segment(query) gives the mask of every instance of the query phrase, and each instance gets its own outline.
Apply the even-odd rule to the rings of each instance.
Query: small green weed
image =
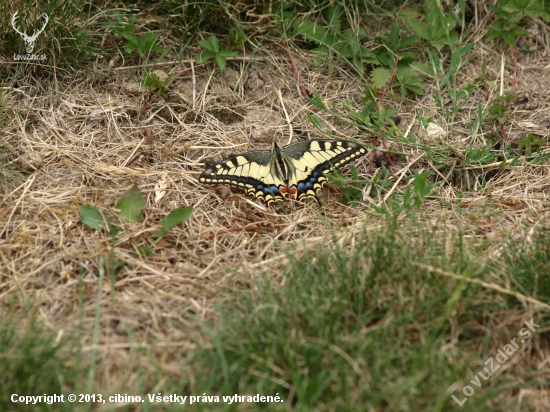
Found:
[[[224,70],[227,63],[226,59],[232,57],[237,57],[238,53],[229,49],[221,49],[220,46],[219,39],[215,36],[211,36],[206,40],[198,42],[201,46],[207,50],[207,51],[200,53],[196,58],[196,62],[200,64],[211,59],[214,59],[218,66],[220,70]]]
[[[477,107],[477,116],[473,122],[469,124],[470,132],[471,136],[476,137],[481,129],[484,122],[488,113],[488,109],[484,110],[482,104],[481,106],[481,102],[478,102]]]
[[[425,199],[431,192],[434,185],[428,182],[428,172],[426,171],[419,173],[415,171],[411,177],[413,180],[413,189],[408,185],[401,201],[394,195],[387,200],[387,206],[379,207],[372,205],[375,212],[366,212],[369,214],[376,215],[397,216],[401,214],[409,215],[413,211],[420,209]]]
[[[157,44],[156,41],[160,35],[159,33],[147,33],[138,35],[133,33],[136,27],[137,16],[125,16],[117,12],[114,16],[116,21],[103,24],[106,29],[110,29],[116,37],[120,36],[127,40],[127,42],[124,48],[125,52],[129,54],[136,52],[143,58],[147,57],[152,52],[164,53],[164,48]]]
[[[510,47],[514,47],[519,37],[527,35],[529,33],[521,27],[525,27],[527,23],[527,17],[542,18],[546,23],[550,22],[550,12],[547,6],[543,0],[499,0],[496,6],[489,6],[496,16],[496,21],[488,26],[489,30],[487,37],[487,42],[497,38],[501,38],[505,40]]]
[[[442,9],[441,3],[436,0],[424,0],[424,14],[425,24],[414,18],[408,18],[406,21],[407,25],[414,31],[416,35],[438,50],[440,50],[447,45],[456,45],[459,41],[457,32],[454,30],[457,24],[457,20],[454,15],[445,15]],[[413,16],[418,13],[415,9],[408,9],[408,16]]]
[[[508,120],[511,114],[509,108],[510,102],[516,99],[517,95],[513,93],[509,92],[500,97],[495,98],[491,103],[488,108],[488,113],[485,119],[488,121],[498,122],[500,125],[504,125]]]
[[[141,212],[145,205],[144,199],[142,194],[136,186],[134,186],[123,194],[121,198],[115,207],[116,209],[120,210],[120,216],[125,218],[131,221],[140,221],[144,218],[141,216]]]
[[[363,189],[369,182],[363,179],[359,179],[356,167],[352,164],[350,168],[353,178],[344,177],[335,167],[328,176],[330,184],[341,187],[340,192],[344,197],[338,201],[343,204],[348,204],[355,208],[363,198]]]
[[[152,52],[164,52],[164,48],[159,45],[155,44],[156,40],[161,35],[157,33],[147,33],[142,35],[138,35],[131,33],[123,33],[122,35],[128,42],[124,49],[129,54],[135,51],[137,51],[140,57],[144,58]]]
[[[402,95],[404,96],[409,92],[420,94],[425,87],[421,78],[412,66],[423,67],[421,63],[413,61],[417,53],[401,51],[418,43],[418,36],[407,36],[400,38],[400,23],[394,23],[389,36],[381,35],[375,39],[381,45],[370,50],[363,45],[367,38],[366,31],[361,28],[357,29],[353,27],[343,29],[342,18],[344,14],[339,5],[334,4],[321,13],[320,17],[326,24],[300,18],[295,18],[292,28],[293,35],[302,37],[320,46],[314,49],[314,65],[318,66],[334,58],[345,61],[361,75],[364,73],[367,63],[376,68],[372,72],[373,86],[380,89],[386,86],[392,74],[394,66],[398,64],[394,76],[396,82],[389,87],[399,87]],[[286,11],[283,15],[291,13]]]
[[[158,237],[157,241],[166,235],[171,229],[177,225],[188,221],[192,213],[192,205],[184,208],[178,208],[171,211],[160,223],[162,229],[154,234]]]
[[[519,150],[523,149],[526,156],[531,156],[533,149],[538,149],[547,145],[547,143],[545,139],[532,133],[530,133],[516,140]]]
[[[115,208],[119,210],[119,216],[131,221],[139,221],[143,220],[141,212],[145,206],[143,195],[135,185],[123,194]],[[97,208],[89,206],[81,205],[79,208],[81,215],[81,222],[90,228],[96,230],[104,227],[113,237],[122,229],[112,224],[113,218],[109,217],[105,218]],[[188,220],[192,212],[192,206],[175,209],[168,214],[160,223],[163,229],[155,233],[160,239],[164,236],[175,226]]]
[[[493,143],[489,141],[482,147],[473,147],[469,148],[464,152],[464,156],[462,162],[465,167],[478,167],[476,166],[491,164],[497,162],[501,154],[493,148]]]
[[[303,19],[294,15],[291,3],[287,3],[286,7],[283,5],[282,16],[282,21],[293,21],[292,30],[294,34],[318,45],[314,50],[314,65],[319,66],[332,56],[347,62],[352,67],[360,73],[364,73],[365,63],[376,63],[376,59],[373,53],[362,44],[367,35],[365,29],[353,27],[342,29],[342,19],[343,11],[338,3],[334,3],[320,13],[320,19],[324,21],[326,25],[307,19]]]
[[[235,29],[230,29],[228,35],[228,44],[230,48],[234,48],[241,47],[244,42],[247,38],[243,30],[239,29],[233,30]]]
[[[451,52],[442,55],[438,52],[430,50],[427,52],[431,71],[437,77],[436,85],[438,89],[438,93],[434,94],[434,98],[448,122],[452,124],[456,116],[460,111],[462,106],[469,100],[471,93],[482,83],[477,80],[458,89],[456,78],[461,69],[469,63],[470,59],[469,55],[474,46],[474,42],[456,47],[451,47]],[[449,97],[451,102],[450,108],[446,103]],[[448,98],[444,95],[448,94]]]
[[[115,18],[115,21],[110,21],[101,25],[105,28],[112,31],[115,37],[123,36],[126,34],[132,33],[136,27],[135,23],[137,18],[136,16],[132,15],[127,16],[120,13],[116,13],[112,16]]]
[[[419,55],[413,51],[405,51],[420,42],[418,36],[407,36],[400,39],[400,25],[396,21],[393,25],[389,36],[380,35],[375,39],[382,44],[372,51],[376,58],[377,67],[372,71],[372,83],[375,88],[381,89],[385,87],[393,88],[399,87],[402,98],[406,96],[408,92],[419,94],[423,92],[425,86],[420,74],[427,71],[424,64],[414,59]],[[388,84],[394,73],[393,81]]]
[[[158,76],[154,73],[145,74],[145,78],[143,82],[142,81],[143,86],[151,90],[161,96],[164,96],[168,90],[168,86],[172,80],[171,76],[166,77],[165,81],[161,81]]]

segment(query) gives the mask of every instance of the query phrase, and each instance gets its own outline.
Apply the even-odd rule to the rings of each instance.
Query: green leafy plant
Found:
[[[408,214],[420,208],[424,202],[425,198],[430,194],[433,188],[433,183],[428,182],[428,172],[426,171],[419,173],[415,171],[413,176],[409,177],[413,179],[413,189],[408,185],[401,202],[397,199],[395,195],[388,199],[386,207],[377,207],[376,205],[372,205],[376,213],[389,216],[392,215],[397,216],[403,213]],[[366,212],[369,214],[374,214],[371,212]]]
[[[403,200],[404,209],[406,213],[412,210],[419,209],[422,205],[427,196],[431,193],[433,187],[433,183],[428,183],[428,172],[426,171],[419,173],[415,170],[413,178],[413,191],[408,186],[404,195]]]
[[[111,21],[104,24],[103,26],[107,29],[111,30],[116,37],[122,36],[124,34],[131,33],[136,27],[135,22],[137,17],[132,15],[128,16],[123,15],[120,13],[115,13],[114,16],[116,21]]]
[[[104,26],[108,29],[112,30],[116,38],[120,36],[126,39],[127,43],[124,49],[126,53],[130,54],[136,51],[140,57],[145,58],[150,52],[164,52],[164,48],[155,43],[160,34],[158,33],[147,33],[140,35],[132,33],[135,28],[136,16],[124,16],[119,13],[114,15],[116,21],[106,23]]]
[[[105,228],[109,234],[113,237],[121,230],[121,228],[112,224],[112,218],[108,217],[104,217],[97,208],[89,206],[83,205],[78,206],[81,216],[81,222],[90,228],[96,230],[103,228]]]
[[[379,91],[368,87],[363,101],[368,104],[361,110],[354,108],[351,103],[347,100],[343,102],[342,106],[346,113],[342,115],[333,102],[332,107],[327,107],[320,96],[316,95],[312,98],[306,98],[311,104],[326,112],[330,113],[343,123],[347,124],[351,124],[360,129],[365,131],[374,132],[379,135],[386,134],[392,137],[396,137],[401,134],[398,130],[392,117],[397,113],[397,110],[383,107],[378,99]],[[331,138],[335,138],[323,128],[318,118],[308,112],[307,117],[319,131]],[[407,156],[404,152],[393,150],[387,150],[388,153],[401,156]],[[375,149],[376,147],[367,145],[366,146]]]
[[[475,167],[481,165],[491,164],[497,161],[499,157],[499,153],[493,149],[493,142],[488,142],[482,147],[473,147],[468,149],[464,154],[462,162],[465,167]]]
[[[114,253],[114,243],[116,235],[123,229],[113,224],[113,218],[108,216],[104,217],[97,208],[91,206],[81,205],[79,209],[81,216],[81,222],[90,228],[96,230],[105,228],[111,238],[111,250],[108,256],[104,260],[110,274],[114,274],[118,269],[122,268],[126,263],[116,260]],[[115,208],[119,210],[119,217],[136,222],[144,219],[141,213],[145,206],[145,202],[142,194],[138,188],[134,186],[123,194],[120,199]],[[157,238],[156,243],[178,224],[188,221],[192,213],[192,206],[187,206],[189,207],[174,209],[160,222],[161,230],[154,233]],[[150,246],[139,246],[136,251],[141,255],[150,255],[155,253],[154,247]]]
[[[409,91],[416,94],[422,93],[425,87],[420,74],[428,72],[426,66],[422,63],[415,60],[417,53],[403,50],[417,44],[419,40],[418,36],[407,36],[400,39],[400,26],[397,21],[392,26],[389,36],[379,35],[376,40],[383,45],[375,49],[373,53],[376,59],[376,65],[379,66],[372,71],[372,78],[373,86],[379,89],[389,87],[390,89],[398,87],[402,96],[405,97]],[[391,84],[388,84],[391,78],[392,80]]]
[[[111,238],[111,248],[109,252],[102,260],[114,284],[114,276],[117,271],[125,266],[125,262],[117,259],[114,252],[116,235],[123,229],[112,224],[113,219],[110,217],[104,217],[98,209],[90,206],[82,205],[78,207],[81,214],[81,222],[92,229],[98,230],[105,226]],[[141,211],[145,205],[143,196],[137,187],[135,186],[123,194],[116,207],[120,211],[118,215],[132,221],[137,221],[142,220]]]
[[[455,30],[457,22],[454,15],[445,15],[439,2],[435,0],[426,0],[424,10],[425,24],[414,18],[407,19],[408,26],[421,38],[427,42],[432,46],[440,50],[447,45],[454,45],[458,43],[458,36]]]
[[[233,48],[234,47],[241,47],[243,43],[246,39],[247,38],[244,32],[240,29],[230,29],[228,35],[228,43],[229,47]]]
[[[188,207],[175,209],[170,212],[160,223],[162,229],[155,233],[159,240],[163,237],[174,227],[180,223],[183,223],[188,221],[192,213],[193,207],[191,206],[186,206]]]
[[[531,154],[532,150],[545,146],[547,145],[545,139],[532,133],[529,133],[516,141],[518,144],[518,149],[525,149],[525,153],[527,156]]]
[[[326,26],[318,22],[293,16],[289,21],[293,21],[292,30],[294,34],[318,45],[314,50],[314,65],[318,67],[333,56],[345,61],[360,73],[363,73],[364,69],[365,63],[377,63],[376,59],[372,51],[362,45],[363,41],[367,35],[365,30],[361,28],[354,28],[342,29],[342,21],[341,23],[342,9],[338,4],[332,4],[321,16],[326,23]],[[291,16],[293,12],[287,11],[283,11],[283,20]]]
[[[470,59],[469,55],[475,44],[471,42],[452,49],[451,53],[450,66],[442,80],[439,83],[439,87],[445,87],[449,82],[454,81],[458,72],[469,63]],[[451,97],[455,99],[467,99],[475,86],[473,84],[467,86],[464,88],[457,91],[454,87],[451,90]]]
[[[352,174],[352,178],[344,177],[339,171],[334,168],[331,171],[331,175],[328,175],[329,183],[341,187],[340,192],[343,196],[339,201],[343,204],[348,204],[355,208],[363,198],[363,194],[362,190],[370,181],[359,179],[355,165],[351,165],[350,169]]]
[[[487,71],[487,63],[484,59],[481,66],[481,70],[482,74],[474,80],[477,84],[482,86],[485,91],[487,96],[487,101],[489,97],[490,90],[496,90],[497,86],[495,82],[493,81],[488,80]]]
[[[203,52],[196,57],[196,62],[200,64],[211,59],[215,60],[218,66],[222,72],[225,68],[227,63],[227,58],[232,57],[236,57],[238,53],[229,49],[221,49],[220,46],[219,39],[215,36],[211,36],[206,40],[197,42],[208,51]]]
[[[385,106],[381,105],[377,95],[370,90],[367,89],[362,100],[365,105],[362,111],[355,110],[347,100],[343,103],[343,108],[347,111],[347,115],[357,124],[361,124],[375,131],[379,132],[387,127],[389,122],[394,123],[391,120],[392,116],[397,115],[397,109],[386,108]]]
[[[367,49],[364,45],[368,39],[367,33],[361,29],[354,29],[348,13],[344,13],[338,4],[332,4],[321,12],[317,13],[315,19],[295,17],[289,6],[283,7],[282,19],[293,17],[293,23],[289,30],[296,36],[302,37],[318,46],[315,50],[314,65],[320,65],[334,57],[345,61],[362,74],[368,64],[373,67],[371,74],[373,87],[380,90],[398,89],[403,98],[409,93],[421,94],[425,87],[423,76],[434,76],[434,70],[419,60],[419,52],[412,47],[419,46],[424,39],[428,46],[436,48],[438,52],[446,46],[453,46],[459,44],[459,35],[456,29],[457,25],[464,27],[465,6],[463,1],[459,1],[459,11],[446,15],[440,3],[435,0],[425,0],[425,23],[418,20],[419,13],[412,9],[405,9],[400,15],[413,34],[409,35],[405,34],[400,22],[395,22],[388,33],[377,36],[374,42],[375,46]],[[450,75],[454,76],[459,69],[469,62],[465,56],[472,50],[473,42],[457,48],[452,54]],[[459,97],[466,96],[472,90],[461,90]],[[344,28],[347,23],[352,28]],[[316,15],[313,11],[309,15]]]
[[[494,99],[491,104],[488,108],[488,115],[486,116],[486,120],[491,121],[496,121],[501,125],[505,124],[508,120],[510,116],[509,107],[509,103],[518,97],[513,93],[510,92],[505,94]]]
[[[154,73],[145,74],[145,78],[142,84],[146,87],[162,96],[165,95],[168,90],[168,86],[172,80],[172,76],[168,76],[164,81],[161,81],[159,77]]]
[[[460,112],[461,108],[468,100],[473,90],[480,86],[482,82],[477,80],[462,87],[457,87],[457,74],[469,63],[470,59],[469,55],[474,46],[473,42],[456,47],[450,46],[451,51],[443,55],[439,52],[431,50],[427,51],[430,70],[437,79],[436,85],[439,92],[433,96],[435,101],[437,102],[445,116],[450,118],[450,122],[452,123],[456,115]],[[445,103],[450,98],[451,106]]]
[[[487,42],[497,38],[502,38],[512,47],[516,45],[516,41],[520,36],[524,36],[528,34],[526,30],[519,28],[526,24],[526,17],[542,18],[547,24],[550,20],[550,14],[543,0],[499,0],[498,5],[489,7],[496,15],[496,21],[488,26],[490,30],[487,36]]]
[[[126,32],[121,35],[128,41],[124,49],[129,54],[135,51],[143,58],[151,52],[164,52],[164,48],[156,44],[155,43],[160,34],[156,33],[147,33],[142,35],[138,35],[131,33]]]
[[[481,102],[478,102],[477,109],[477,115],[473,123],[469,125],[470,131],[471,136],[477,136],[478,132],[481,128],[486,118],[488,113],[488,109],[484,110],[481,104]]]
[[[421,93],[424,88],[422,79],[412,66],[416,65],[422,69],[422,63],[413,61],[418,53],[401,51],[418,43],[419,37],[415,35],[400,37],[400,26],[397,22],[392,26],[391,33],[387,36],[381,35],[375,39],[381,45],[373,48],[367,48],[364,44],[368,38],[365,29],[352,27],[344,29],[342,18],[344,14],[339,4],[334,4],[320,14],[320,18],[324,23],[307,19],[295,18],[291,29],[294,34],[318,45],[314,50],[314,65],[318,66],[334,58],[345,61],[360,74],[364,73],[367,64],[373,65],[372,78],[374,87],[380,89],[386,86],[394,71],[394,66],[398,64],[394,74],[395,82],[390,87],[399,87],[402,95],[405,96],[408,92]]]
[[[120,200],[115,207],[115,208],[120,210],[120,216],[124,217],[129,220],[137,221],[141,221],[143,218],[140,213],[143,208],[145,207],[145,203],[142,194],[136,186],[134,186],[122,195]]]
[[[340,187],[340,192],[343,196],[338,202],[355,207],[357,207],[364,197],[364,190],[367,189],[369,195],[375,198],[379,197],[390,188],[393,184],[389,170],[383,164],[380,172],[377,171],[371,180],[360,179],[355,166],[351,164],[350,169],[353,177],[345,177],[336,169],[331,170],[331,174],[327,175],[328,180],[330,184]]]

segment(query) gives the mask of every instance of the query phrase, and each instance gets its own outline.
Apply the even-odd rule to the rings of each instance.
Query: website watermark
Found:
[[[484,363],[484,365],[488,365],[479,371],[470,382],[473,385],[468,385],[464,386],[462,392],[466,396],[459,400],[453,393],[451,397],[459,406],[464,405],[475,392],[475,387],[481,388],[484,381],[486,381],[500,369],[502,364],[506,363],[520,347],[520,344],[527,342],[535,331],[540,325],[534,323],[534,317],[529,321],[525,321],[523,325],[527,326],[518,332],[519,336],[514,337],[510,342],[497,350],[497,355],[493,358],[491,355]],[[521,338],[519,345],[515,340]],[[480,380],[480,376],[484,380],[482,381]]]
[[[37,60],[42,61],[46,59],[46,55],[41,55],[33,54],[34,49],[36,41],[38,37],[44,30],[46,26],[49,21],[48,15],[44,13],[43,16],[45,17],[43,25],[40,29],[35,29],[30,37],[27,33],[20,30],[17,25],[18,11],[16,11],[12,18],[11,23],[13,28],[23,39],[25,43],[26,55],[14,55],[14,60]]]
[[[19,61],[24,61],[35,60],[42,61],[46,60],[46,56],[45,54],[41,55],[34,54],[30,55],[15,55],[14,53],[13,58],[14,60]]]

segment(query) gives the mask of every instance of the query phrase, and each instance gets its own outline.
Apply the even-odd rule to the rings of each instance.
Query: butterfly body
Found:
[[[308,140],[281,147],[274,141],[271,150],[259,151],[253,151],[233,156],[206,169],[199,177],[200,183],[215,185],[225,184],[244,189],[248,194],[264,201],[269,205],[275,201],[284,200],[289,193],[293,198],[300,200],[308,198],[313,198],[319,202],[318,193],[322,186],[327,180],[324,174],[328,173],[332,166],[337,167],[344,165],[365,154],[367,150],[361,145],[352,141],[329,140]]]

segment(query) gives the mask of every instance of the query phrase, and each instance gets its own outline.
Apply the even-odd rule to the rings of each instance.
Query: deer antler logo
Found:
[[[50,18],[44,13],[45,21],[42,27],[38,32],[35,30],[32,36],[28,36],[25,32],[20,32],[16,26],[16,20],[18,15],[18,11],[16,11],[12,18],[11,24],[15,31],[20,34],[25,42],[27,54],[32,54],[35,44],[36,40],[38,36],[45,28]]]

